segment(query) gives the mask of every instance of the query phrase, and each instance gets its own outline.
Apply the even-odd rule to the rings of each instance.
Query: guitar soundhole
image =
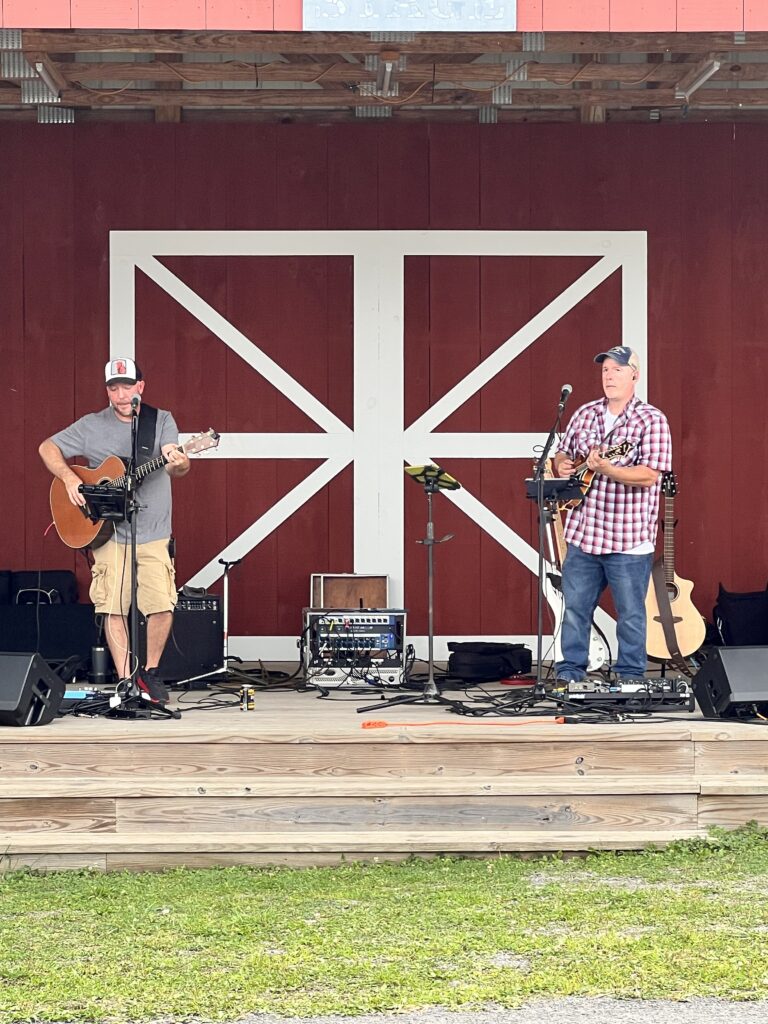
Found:
[[[667,584],[667,590],[669,595],[670,603],[676,601],[679,596],[679,589],[676,585],[672,584]]]

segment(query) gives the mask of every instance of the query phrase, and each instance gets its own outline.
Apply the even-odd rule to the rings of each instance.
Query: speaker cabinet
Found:
[[[219,596],[209,594],[193,598],[181,597],[174,612],[172,629],[158,667],[159,677],[166,682],[177,682],[215,671],[223,666],[223,622]],[[143,665],[146,651],[146,618],[140,616],[140,654]]]
[[[768,647],[761,646],[713,648],[692,682],[695,697],[705,718],[727,718],[754,717],[755,706],[764,705],[760,710],[763,714],[768,701]]]
[[[65,682],[48,665],[40,655],[27,653],[2,653],[0,657],[0,726],[35,726],[48,724],[58,713],[65,691]]]

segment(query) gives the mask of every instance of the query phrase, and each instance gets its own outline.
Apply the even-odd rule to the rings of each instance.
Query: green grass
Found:
[[[699,842],[681,843],[662,853],[598,854],[582,859],[440,860],[303,870],[230,868],[157,874],[15,873],[0,877],[0,1022],[236,1018],[251,1011],[298,1015],[394,1010],[432,1006],[475,1008],[490,1004],[514,1006],[531,997],[582,995],[683,998],[701,996],[752,999],[768,996],[768,833],[753,826],[736,833],[717,833],[711,846]]]

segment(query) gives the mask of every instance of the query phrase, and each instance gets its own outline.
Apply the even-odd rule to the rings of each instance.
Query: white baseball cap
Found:
[[[115,383],[124,383],[133,384],[143,379],[140,369],[133,359],[125,357],[119,357],[107,362],[105,366],[105,382],[107,385]]]

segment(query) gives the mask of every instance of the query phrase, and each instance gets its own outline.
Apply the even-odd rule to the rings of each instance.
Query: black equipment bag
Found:
[[[713,610],[713,618],[720,632],[723,644],[727,646],[768,646],[768,588],[762,591],[737,593],[729,592],[719,583],[717,602]]]
[[[516,675],[529,674],[532,666],[532,652],[522,644],[483,642],[449,642],[447,646],[450,652],[448,663],[448,673],[467,682],[489,682]]]
[[[7,605],[11,603],[12,574],[10,570],[2,570],[0,573],[0,605]]]
[[[73,604],[78,602],[78,587],[74,572],[67,570],[45,570],[41,572],[33,571],[25,571],[13,572],[11,580],[11,599],[13,604]]]

